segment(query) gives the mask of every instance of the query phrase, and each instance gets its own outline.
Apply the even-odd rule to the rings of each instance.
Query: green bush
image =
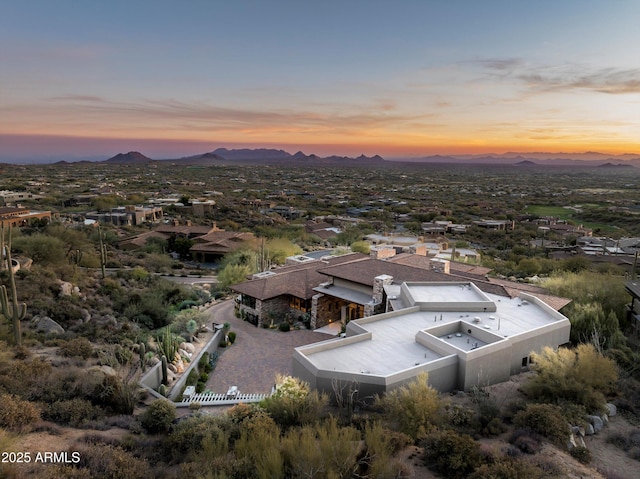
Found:
[[[232,345],[235,341],[236,337],[236,332],[232,331],[231,330],[228,334],[229,341]]]
[[[205,351],[202,355],[198,362],[198,369],[202,371],[210,361],[209,353]]]
[[[221,444],[225,444],[228,450],[228,434],[225,429],[227,420],[224,416],[217,416],[203,415],[191,417],[181,421],[173,427],[171,434],[167,436],[163,439],[163,448],[166,456],[175,460],[184,461],[186,456],[195,455],[200,451],[204,442],[211,441]]]
[[[477,468],[481,465],[481,455],[478,445],[473,438],[467,435],[461,435],[449,430],[433,432],[428,435],[423,443],[425,450],[424,459],[427,466],[431,469],[453,479],[461,478],[465,478]]]
[[[339,427],[336,418],[331,418],[318,425],[290,429],[281,440],[281,446],[286,466],[290,473],[290,477],[308,477],[308,471],[323,471],[329,478],[350,477],[357,465],[361,436],[359,431],[352,427]]]
[[[285,332],[289,332],[291,328],[290,329],[290,324],[287,322],[281,322],[278,327],[280,331]]]
[[[563,416],[562,411],[558,406],[547,404],[528,404],[526,408],[522,411],[518,412],[514,418],[514,424],[516,427],[529,429],[545,437],[558,446],[563,447],[567,445],[570,433],[570,428],[567,419]]]
[[[150,434],[162,433],[166,433],[176,417],[176,410],[174,405],[166,399],[157,399],[149,405],[142,415],[140,421],[143,428]]]
[[[403,434],[384,428],[379,422],[371,423],[365,425],[364,438],[366,449],[366,454],[363,461],[367,466],[368,477],[383,479],[394,479],[399,476],[399,471],[402,471],[403,465],[394,456],[412,442],[411,438]]]
[[[428,384],[428,378],[426,374],[420,374],[413,381],[399,388],[387,392],[385,396],[376,398],[376,404],[381,406],[396,429],[410,436],[414,441],[424,437],[439,419],[439,411],[442,405],[439,393]]]
[[[102,409],[93,405],[90,401],[78,398],[73,399],[57,401],[48,405],[42,412],[42,418],[56,423],[62,425],[74,427],[78,427],[87,421],[93,421],[102,415]]]
[[[197,370],[196,369],[192,369],[187,376],[186,385],[195,385],[199,379],[199,375]]]
[[[532,355],[534,360],[532,368],[537,374],[522,386],[523,392],[528,396],[537,400],[556,404],[567,402],[584,406],[589,413],[596,413],[602,411],[606,402],[605,395],[614,391],[618,375],[616,366],[614,361],[605,357],[590,344],[581,344],[575,350],[561,349],[555,351],[551,348],[544,348],[541,353]]]
[[[315,423],[321,419],[322,412],[328,403],[328,396],[315,390],[311,391],[308,384],[296,378],[289,377],[278,377],[276,381],[277,385],[276,390],[273,394],[260,402],[260,406],[269,414],[278,425],[284,429],[294,426],[301,426]]]

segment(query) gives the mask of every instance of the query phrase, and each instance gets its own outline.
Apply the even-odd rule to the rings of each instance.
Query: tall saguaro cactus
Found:
[[[98,223],[99,240],[100,258],[101,270],[103,280],[106,276],[106,273],[107,253],[106,245],[104,244],[103,235],[99,224]]]
[[[8,271],[9,281],[9,288],[4,285],[0,286],[0,311],[12,324],[16,345],[21,345],[22,334],[20,321],[25,318],[27,308],[26,303],[18,303],[11,253],[11,228],[9,227],[8,239],[5,244],[5,229],[3,224],[0,233],[2,237],[2,260],[5,264]]]

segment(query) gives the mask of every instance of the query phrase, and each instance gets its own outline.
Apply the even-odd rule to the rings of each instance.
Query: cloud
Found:
[[[492,78],[499,77],[506,80],[514,80],[521,83],[534,92],[541,92],[583,90],[609,94],[629,94],[640,93],[640,68],[595,68],[591,66],[572,63],[568,63],[560,65],[533,65],[520,58],[488,58],[462,62],[477,66]]]
[[[640,69],[625,69],[605,68],[589,72],[577,71],[577,68],[569,68],[556,74],[543,72],[522,74],[518,77],[530,88],[547,91],[587,90],[610,94],[627,94],[640,93]]]
[[[503,72],[507,72],[515,70],[523,66],[525,62],[519,58],[490,58],[488,59],[481,59],[472,61],[471,63],[478,65],[486,69],[496,71]]]
[[[269,129],[302,131],[353,129],[382,127],[386,125],[420,120],[429,115],[405,115],[394,113],[395,105],[389,100],[375,100],[372,105],[362,105],[345,114],[335,107],[330,106],[323,111],[322,105],[318,105],[318,111],[310,111],[302,109],[255,109],[237,108],[200,103],[185,102],[172,99],[129,102],[112,101],[97,96],[83,95],[65,95],[46,99],[56,104],[55,108],[58,113],[63,110],[70,114],[100,116],[124,119],[188,125],[190,129],[205,130],[213,128],[226,130]]]

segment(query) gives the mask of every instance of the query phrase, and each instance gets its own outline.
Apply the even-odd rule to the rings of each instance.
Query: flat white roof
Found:
[[[461,289],[459,285],[445,287],[441,284],[431,285],[425,284],[408,286],[413,297],[438,302],[452,302],[456,296],[461,308],[457,310],[449,304],[446,311],[416,311],[400,310],[393,313],[360,319],[353,322],[372,334],[371,339],[351,342],[356,335],[342,339],[333,339],[335,346],[321,351],[304,351],[314,346],[297,348],[317,369],[358,374],[370,374],[378,376],[386,376],[445,356],[415,341],[417,332],[450,323],[461,322],[461,326],[455,332],[436,336],[463,351],[481,348],[488,343],[466,333],[465,323],[484,329],[499,337],[510,337],[554,323],[566,318],[543,303],[520,298],[510,298],[481,292],[496,306],[496,311],[464,311],[464,304],[468,301],[477,302],[478,298],[475,288]]]
[[[433,325],[433,319],[429,320],[422,312],[416,312],[365,324],[365,328],[373,333],[371,340],[365,340],[350,344],[346,347],[339,347],[315,353],[307,356],[317,368],[325,370],[334,370],[344,372],[370,374],[384,376],[413,367],[418,363],[430,362],[443,356],[423,346],[415,341],[415,334],[420,330]],[[340,338],[328,341],[341,342]]]
[[[435,285],[419,284],[409,285],[410,292],[416,303],[433,302],[442,302],[455,303],[468,302],[485,301],[488,299],[475,288],[468,284],[441,284]]]

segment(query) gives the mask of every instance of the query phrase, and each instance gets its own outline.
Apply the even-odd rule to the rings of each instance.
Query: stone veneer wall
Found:
[[[256,300],[256,310],[258,313],[258,327],[261,327],[265,324],[270,324],[273,318],[274,325],[280,323],[285,317],[286,313],[290,311],[289,302],[289,298],[286,296],[278,296],[278,297],[264,301]]]
[[[325,296],[321,292],[312,297],[311,315],[310,324],[310,329],[316,329],[319,327],[317,317],[318,319],[318,307],[320,300]]]
[[[334,304],[343,303],[344,302],[332,296],[321,294],[314,296],[313,304],[315,307],[316,314],[315,319],[315,324],[311,323],[311,329],[315,329],[323,327],[329,324],[329,319],[333,319],[333,321],[340,321],[341,312],[338,306],[335,310],[330,310],[330,306]],[[313,306],[312,307],[312,313],[313,311]]]

